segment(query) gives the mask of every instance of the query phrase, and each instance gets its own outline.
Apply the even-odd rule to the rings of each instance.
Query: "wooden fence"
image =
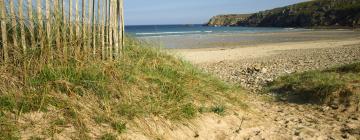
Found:
[[[18,55],[23,55],[28,52],[34,50],[40,50],[42,55],[51,57],[55,56],[66,57],[80,55],[86,53],[94,57],[109,60],[117,59],[121,54],[124,44],[124,29],[123,6],[123,0],[0,0],[1,38],[0,43],[1,56],[0,61],[5,62],[9,61]]]

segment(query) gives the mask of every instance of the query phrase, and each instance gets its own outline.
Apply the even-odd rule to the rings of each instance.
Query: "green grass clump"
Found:
[[[115,135],[108,133],[100,137],[100,140],[117,140],[117,137]]]
[[[270,84],[268,89],[273,92],[279,93],[279,98],[286,98],[288,101],[300,103],[330,104],[335,101],[341,104],[349,104],[353,95],[357,95],[359,89],[357,85],[360,83],[360,63],[356,63],[352,64],[346,65],[339,67],[330,69],[322,71],[310,71],[302,73],[298,73],[285,76],[279,78]]]
[[[12,120],[7,117],[4,113],[0,111],[0,139],[5,140],[15,140],[19,139],[19,131],[17,127]]]
[[[112,129],[116,130],[119,134],[120,133],[126,132],[125,131],[127,127],[126,128],[126,123],[120,122],[115,122],[110,125],[114,128]]]
[[[37,32],[31,36],[31,27],[25,26],[25,40],[26,46],[34,46],[23,51],[21,42],[18,47],[14,46],[13,34],[18,31],[22,20],[17,20],[18,24],[10,27],[7,32],[9,38],[7,47],[9,50],[5,53],[9,56],[5,61],[5,55],[1,54],[4,59],[0,58],[0,101],[1,125],[0,138],[10,139],[9,135],[17,138],[18,130],[32,132],[33,126],[41,127],[41,131],[34,131],[33,135],[25,138],[18,136],[22,139],[29,139],[33,137],[49,138],[54,137],[57,133],[70,139],[90,139],[93,130],[106,130],[113,129],[115,135],[122,133],[127,129],[125,124],[130,124],[136,120],[143,119],[147,117],[156,117],[173,121],[184,121],[194,118],[198,114],[200,105],[212,106],[225,103],[230,106],[236,106],[245,107],[243,92],[240,88],[221,81],[209,74],[203,72],[187,62],[178,59],[157,48],[150,44],[126,36],[121,56],[114,54],[115,48],[101,45],[103,34],[94,38],[95,44],[89,45],[89,40],[93,35],[87,31],[81,35],[67,36],[61,36],[59,41],[55,34],[48,33],[35,22],[33,29]],[[50,32],[62,30],[66,34],[70,34],[71,26],[64,25],[61,19],[54,18],[50,21],[54,25]],[[76,130],[74,133],[66,132],[65,126]],[[28,116],[41,116],[40,122],[33,117]],[[53,17],[61,17],[55,13]],[[11,22],[6,22],[9,28]],[[101,33],[95,32],[96,36]],[[20,33],[15,35],[20,37]]]
[[[51,62],[44,62],[40,61],[36,63],[30,59],[31,55],[18,60],[23,63],[8,63],[0,67],[0,91],[0,111],[5,114],[7,120],[14,121],[14,125],[17,129],[21,127],[30,128],[25,126],[20,126],[16,122],[15,118],[19,118],[28,113],[41,112],[48,114],[55,114],[58,116],[48,118],[49,126],[54,126],[45,130],[48,126],[44,127],[44,133],[49,134],[49,138],[56,133],[61,133],[60,128],[64,126],[73,126],[78,132],[68,137],[76,137],[87,138],[87,134],[91,131],[88,124],[89,120],[99,128],[109,126],[118,134],[122,133],[127,129],[125,124],[131,123],[134,118],[142,118],[150,116],[155,116],[174,121],[181,121],[194,118],[199,112],[198,108],[202,105],[213,106],[225,103],[243,107],[244,94],[241,88],[228,84],[219,80],[211,75],[204,73],[187,62],[177,59],[163,51],[148,44],[136,40],[128,39],[121,59],[112,62],[108,61],[92,59],[60,61],[56,59]],[[222,114],[223,110],[221,108],[212,112]],[[12,118],[7,117],[12,115],[16,117]],[[26,68],[21,65],[26,63]]]
[[[225,111],[225,106],[221,105],[218,105],[213,107],[212,106],[211,111],[219,115],[224,115]]]

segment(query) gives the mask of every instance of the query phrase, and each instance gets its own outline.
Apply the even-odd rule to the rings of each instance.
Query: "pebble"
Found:
[[[352,63],[356,61],[360,60],[360,47],[355,45],[353,46],[348,46],[340,48],[329,48],[311,49],[301,50],[303,51],[295,50],[285,51],[275,56],[268,56],[261,58],[246,59],[242,60],[232,61],[221,61],[221,63],[212,63],[200,64],[200,67],[206,71],[214,74],[229,82],[242,84],[241,85],[245,88],[253,92],[257,92],[262,91],[265,85],[272,82],[277,78],[284,75],[289,74],[296,72],[301,72],[311,70],[320,70],[340,65]],[[336,106],[332,106],[332,108],[337,108]]]

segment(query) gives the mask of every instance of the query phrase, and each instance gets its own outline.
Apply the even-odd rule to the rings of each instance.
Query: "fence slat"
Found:
[[[92,42],[93,56],[96,57],[96,34],[95,36],[97,27],[96,21],[95,10],[94,12],[95,8],[95,0],[92,0],[92,11],[91,9],[92,15],[91,13],[92,21],[92,25],[91,23],[92,27]]]
[[[75,0],[75,31],[77,38],[80,37],[80,32],[79,34],[80,30],[80,26],[79,28],[80,24],[79,9],[79,0]]]
[[[120,0],[120,15],[121,23],[120,21],[121,27],[121,35],[119,36],[121,39],[121,51],[123,51],[123,49],[125,46],[125,39],[124,41],[125,33],[125,25],[124,21],[125,23],[124,18],[124,4],[123,0]]]
[[[73,26],[72,22],[73,22],[72,18],[73,14],[72,15],[73,11],[73,6],[72,8],[73,4],[73,0],[69,0],[69,8],[68,6],[69,10],[69,15],[68,13],[69,17],[68,19],[69,19],[68,23],[69,27],[69,36],[70,40],[69,38],[70,41],[73,37]]]
[[[25,54],[26,51],[26,46],[25,31],[24,21],[23,11],[24,13],[23,8],[23,0],[18,0],[18,12],[20,23],[19,21],[20,27],[20,31],[21,41],[21,45]]]
[[[0,8],[1,12],[0,10],[1,25],[1,29],[2,35],[1,33],[2,39],[2,49],[3,53],[2,51],[3,56],[2,56],[5,63],[8,61],[8,50],[7,33],[7,29],[6,25],[7,19],[5,18],[6,16],[6,9],[5,5],[4,0],[0,0]]]
[[[117,14],[117,18],[118,24],[117,22],[118,27],[117,34],[118,34],[117,38],[118,36],[119,48],[119,55],[122,55],[123,44],[122,40],[123,36],[122,29],[123,31],[123,25],[122,20],[123,22],[122,15],[122,2],[123,1],[119,0],[118,1],[117,5],[118,4]]]
[[[105,7],[106,11],[105,14],[106,18],[105,23],[105,42],[106,48],[104,49],[106,49],[105,51],[106,59],[109,55],[110,49],[109,40],[110,36],[110,32],[109,25],[110,25],[109,21],[110,5],[110,0],[105,0],[106,4],[106,9]]]
[[[103,2],[102,7],[102,9],[101,9],[103,13],[103,17],[101,21],[101,53],[102,59],[106,59],[105,41],[106,36],[105,33],[105,28],[107,16],[105,15],[107,15],[106,13],[107,9],[106,11],[106,5],[107,1],[106,3],[107,0],[105,0],[105,5]]]
[[[34,0],[0,0],[0,26],[1,28],[0,61],[7,61],[17,57],[20,52],[27,52],[27,49],[33,49],[40,45],[40,55],[45,62],[49,62],[53,59],[63,58],[67,61],[67,56],[71,46],[75,46],[71,55],[83,59],[83,57],[76,56],[87,56],[92,55],[94,59],[99,57],[104,60],[109,60],[118,59],[122,53],[124,41],[123,0]],[[72,9],[75,3],[75,10]],[[9,48],[10,43],[12,47]]]
[[[96,28],[97,32],[96,30],[98,40],[101,40],[102,33],[101,32],[101,23],[102,25],[100,16],[102,9],[100,8],[102,8],[100,4],[101,4],[100,1],[101,0],[97,0],[97,15],[95,17],[97,18],[93,20],[97,23],[97,30]],[[101,47],[101,41],[100,41],[98,43]],[[96,51],[96,47],[95,45],[95,49]],[[102,53],[101,51],[100,53]],[[96,45],[96,42],[95,43]],[[102,58],[102,55],[101,56]]]
[[[113,24],[111,16],[112,18],[113,16],[113,0],[110,0],[110,1],[109,5],[110,3],[109,9],[110,13],[109,11],[109,60],[112,61],[113,57],[113,33],[112,35],[113,31]]]
[[[41,0],[37,0],[37,12],[38,26],[37,31],[38,29],[39,37],[38,42],[39,42],[41,50],[44,48],[44,44],[43,37],[44,35],[43,26],[44,28],[43,21],[42,4],[42,1]]]
[[[116,60],[118,57],[119,48],[118,35],[118,17],[117,12],[118,14],[117,10],[118,12],[118,3],[117,1],[119,0],[113,0],[113,13],[114,17],[112,18],[113,20],[113,32],[114,48],[114,55]]]
[[[34,23],[35,21],[33,17],[33,5],[32,7],[33,1],[31,0],[27,0],[28,17],[29,19],[29,27],[28,29],[30,33],[31,42],[30,42],[32,50],[33,49],[35,48],[35,44],[36,40],[35,42],[34,27]]]
[[[67,51],[68,45],[67,41],[68,43],[67,34],[67,30],[70,26],[68,24],[66,16],[66,5],[65,0],[61,0],[62,4],[61,8],[62,18],[62,24],[64,28],[61,29],[62,35],[62,42],[64,42],[63,45],[62,49],[62,53],[65,61],[66,59],[67,61]]]
[[[82,10],[81,8],[82,13],[82,17],[81,17],[82,19],[81,23],[82,23],[81,29],[82,27],[81,31],[82,29],[82,38],[80,38],[84,40],[86,38],[85,33],[85,10],[86,12],[85,5],[85,0],[82,0]],[[83,40],[82,45],[83,49],[84,48],[86,44],[85,45]]]
[[[59,5],[60,5],[59,2],[61,0],[55,0],[53,1],[54,7],[54,11],[53,15],[55,19],[54,19],[56,24],[54,25],[53,25],[55,29],[55,35],[56,47],[56,51],[60,52],[61,42],[61,38],[60,40],[61,36],[61,30],[60,30],[62,22],[60,22],[61,18],[60,16]]]
[[[50,20],[50,12],[51,8],[50,5],[50,1],[48,0],[46,0],[45,5],[46,6],[45,9],[46,14],[45,12],[46,27],[47,38],[47,42],[48,40],[49,44],[51,44],[50,41],[51,43],[50,38],[50,33],[51,29],[50,22],[51,18]]]
[[[92,14],[93,16],[92,10],[93,12],[92,7],[92,0],[88,0],[87,2],[88,6],[88,10],[86,11],[88,11],[87,24],[87,32],[86,30],[87,34],[86,32],[87,36],[87,50],[90,50],[91,46],[92,38],[92,33],[91,28],[92,30],[91,26],[92,28]]]
[[[18,34],[17,29],[16,16],[15,12],[14,1],[12,0],[10,0],[9,3],[11,21],[11,25],[13,30],[12,36],[13,42],[14,47],[17,48],[18,48],[18,41],[17,43],[18,39],[17,36]]]

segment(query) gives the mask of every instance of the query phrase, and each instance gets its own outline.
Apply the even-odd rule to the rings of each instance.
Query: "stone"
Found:
[[[261,73],[267,73],[269,71],[265,68],[262,68],[261,71]]]
[[[295,136],[299,136],[300,135],[300,131],[296,130],[295,130],[294,134]]]

